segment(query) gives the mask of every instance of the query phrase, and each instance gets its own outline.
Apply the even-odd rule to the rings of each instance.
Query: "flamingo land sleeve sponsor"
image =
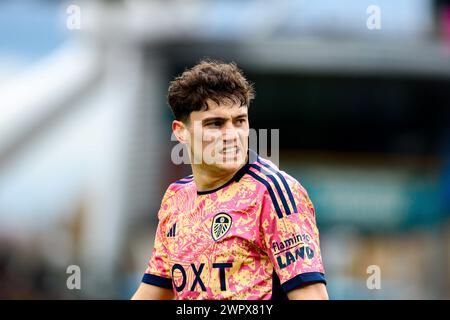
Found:
[[[283,269],[295,262],[300,260],[311,260],[314,256],[314,251],[309,244],[311,240],[310,236],[307,234],[292,234],[292,236],[288,238],[284,239],[280,241],[273,241],[271,246],[273,254],[276,259],[278,265],[280,269]]]

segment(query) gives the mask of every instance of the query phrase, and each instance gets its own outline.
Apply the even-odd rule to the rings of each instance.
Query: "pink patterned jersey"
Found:
[[[318,229],[316,225],[314,208],[305,189],[293,178],[280,170],[271,162],[262,158],[250,150],[248,163],[241,168],[229,182],[214,190],[199,193],[191,175],[170,185],[165,194],[158,214],[159,222],[157,229],[153,251],[142,281],[157,286],[173,289],[176,299],[271,299],[286,298],[286,293],[306,283],[319,282],[325,283],[324,272],[320,249]]]

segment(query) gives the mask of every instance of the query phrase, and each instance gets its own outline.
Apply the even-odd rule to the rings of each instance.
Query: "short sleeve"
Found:
[[[165,288],[172,289],[172,282],[169,261],[169,253],[166,244],[166,237],[165,216],[164,211],[167,206],[166,201],[166,195],[163,199],[160,210],[158,214],[159,220],[156,232],[153,250],[143,277],[142,282]]]
[[[278,197],[270,196],[269,192],[264,195],[262,204],[260,224],[263,244],[269,257],[280,280],[281,286],[286,293],[296,288],[306,284],[317,282],[326,283],[320,247],[319,232],[316,223],[314,207],[305,189],[296,181],[290,181],[285,187],[284,193]],[[286,210],[279,198],[284,196],[286,200],[283,204],[288,204],[290,209]]]

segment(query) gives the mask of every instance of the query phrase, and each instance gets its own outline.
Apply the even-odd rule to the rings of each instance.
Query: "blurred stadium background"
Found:
[[[433,0],[387,0],[185,1],[11,1],[0,1],[0,299],[111,299],[128,299],[138,286],[151,250],[161,196],[170,182],[189,173],[189,167],[171,164],[170,111],[164,99],[169,79],[204,57],[236,61],[256,87],[257,97],[250,110],[253,128],[280,129],[280,167],[295,176],[308,190],[316,208],[331,299],[450,299],[450,2]],[[66,285],[68,265],[81,267],[81,290],[69,290]],[[381,289],[369,290],[366,285],[369,265],[381,267]],[[381,29],[367,28],[371,4],[380,8]]]

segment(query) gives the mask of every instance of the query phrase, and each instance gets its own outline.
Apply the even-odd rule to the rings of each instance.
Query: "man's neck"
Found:
[[[203,192],[201,191],[206,191],[213,190],[223,185],[232,179],[233,177],[245,164],[243,164],[235,171],[229,172],[225,171],[221,172],[220,171],[210,170],[203,168],[199,165],[192,165],[192,169],[195,183],[198,191]]]

